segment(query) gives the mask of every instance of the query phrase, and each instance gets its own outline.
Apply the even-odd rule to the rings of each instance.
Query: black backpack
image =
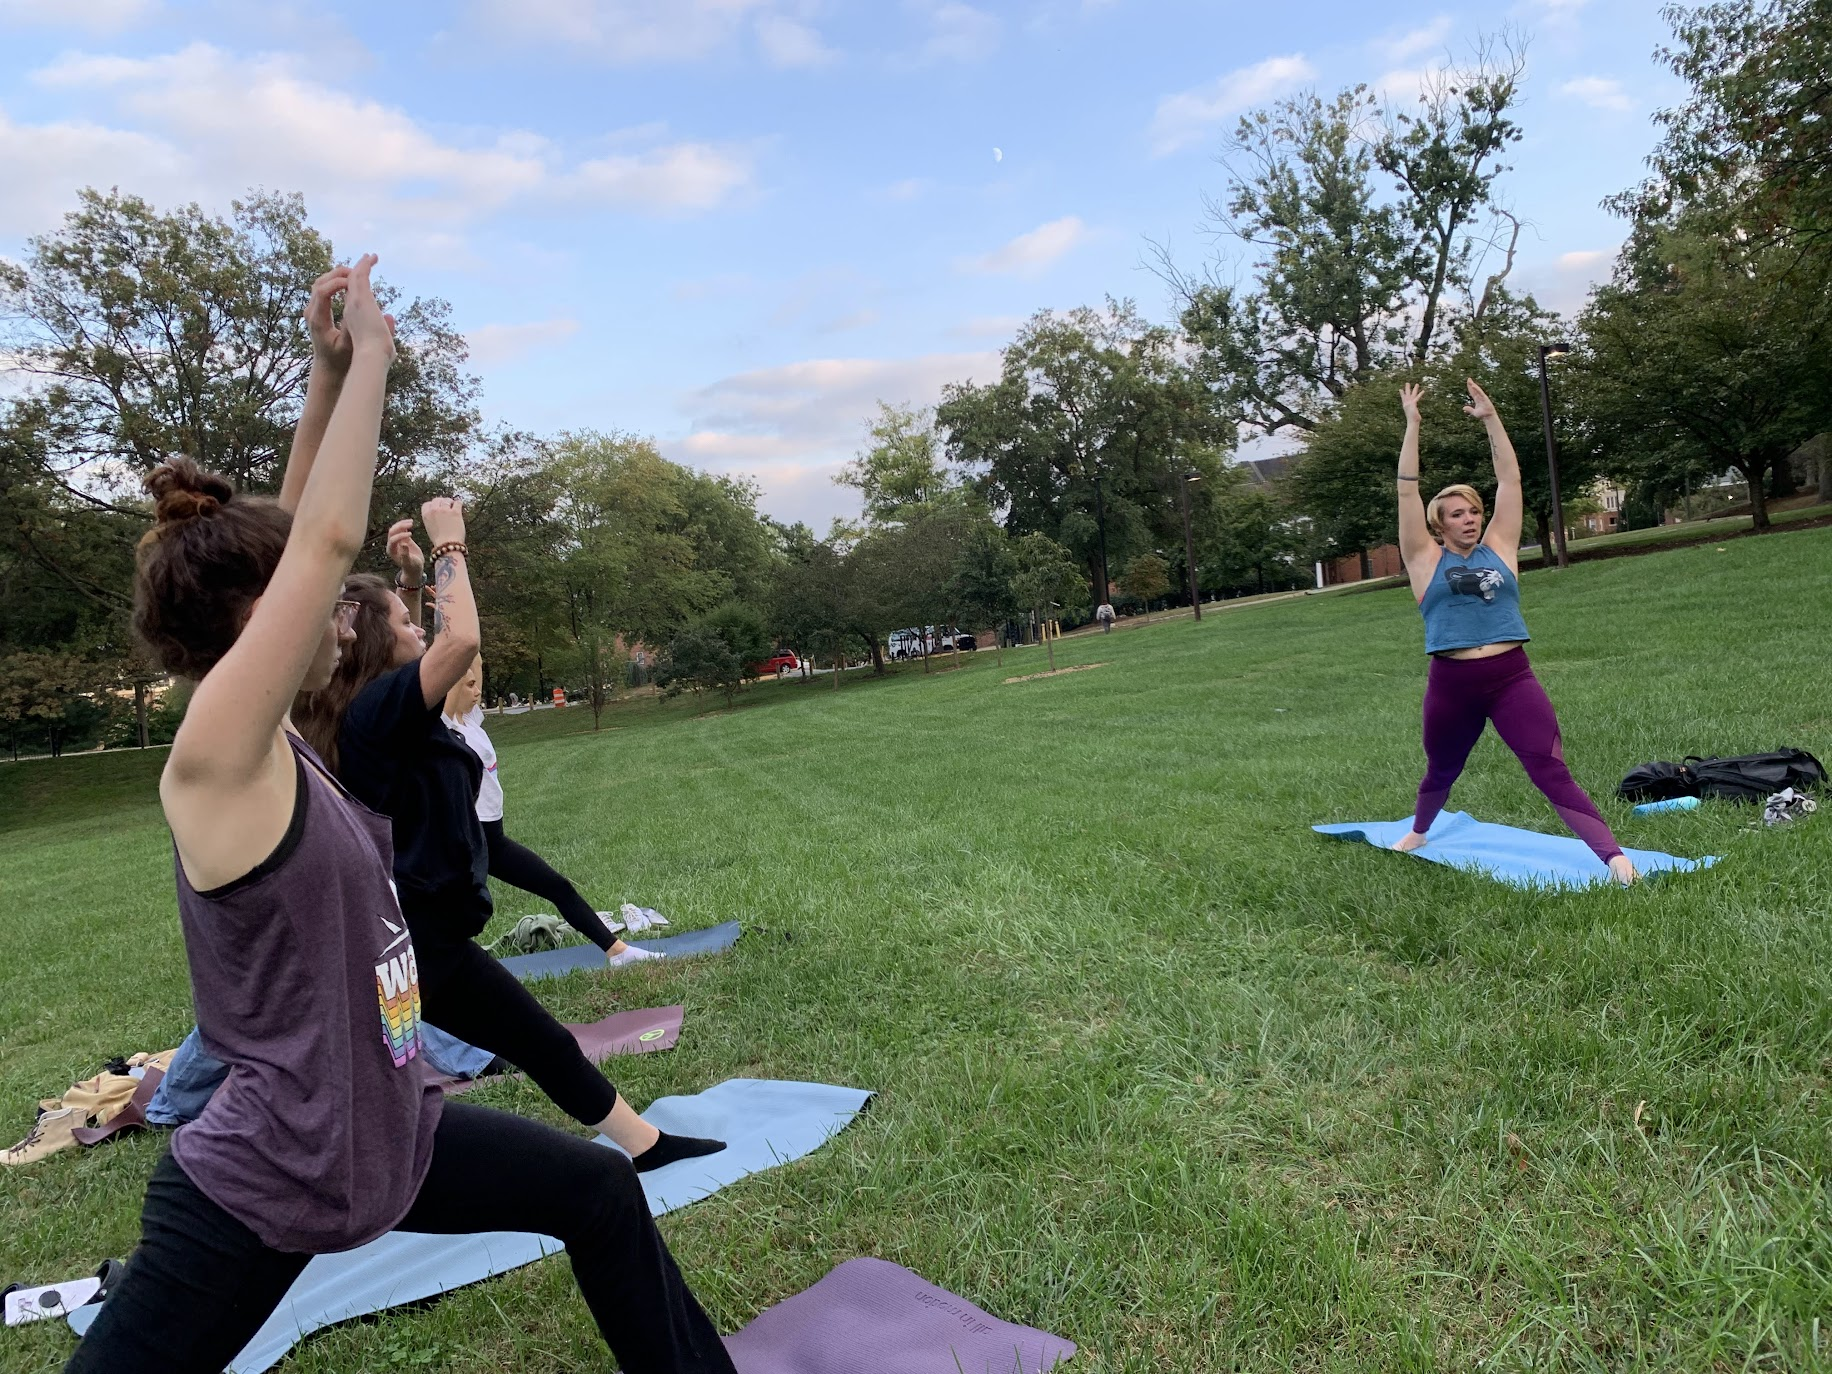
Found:
[[[1712,797],[1742,802],[1759,802],[1788,787],[1801,791],[1823,787],[1828,777],[1825,769],[1812,754],[1795,748],[1746,756],[1701,758],[1689,755],[1683,764],[1655,762],[1633,769],[1619,785],[1617,795],[1624,800],[1639,802],[1686,796]]]

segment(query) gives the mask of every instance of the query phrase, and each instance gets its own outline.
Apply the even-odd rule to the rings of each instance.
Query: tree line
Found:
[[[754,484],[669,463],[648,437],[620,432],[540,436],[483,427],[464,343],[441,300],[388,298],[400,325],[366,565],[381,567],[387,524],[441,491],[464,496],[484,631],[486,694],[580,691],[597,710],[633,674],[667,687],[732,692],[775,643],[817,660],[883,662],[887,634],[908,625],[982,630],[1186,594],[1185,509],[1200,595],[1229,596],[1307,585],[1312,560],[1358,555],[1393,541],[1400,383],[1426,384],[1425,483],[1492,481],[1481,436],[1453,413],[1462,377],[1475,376],[1496,400],[1523,455],[1544,452],[1538,373],[1543,345],[1570,344],[1553,377],[1550,407],[1566,498],[1603,476],[1630,490],[1625,516],[1650,523],[1702,482],[1735,473],[1757,530],[1769,527],[1768,500],[1793,492],[1792,453],[1830,427],[1832,153],[1823,132],[1832,94],[1832,27],[1812,0],[1728,0],[1665,11],[1673,36],[1656,57],[1687,82],[1687,98],[1662,113],[1646,180],[1610,200],[1627,233],[1611,274],[1573,319],[1559,319],[1511,282],[1525,220],[1506,194],[1525,69],[1521,43],[1505,34],[1440,67],[1409,107],[1389,107],[1364,87],[1284,99],[1246,115],[1223,144],[1224,187],[1204,201],[1216,255],[1195,268],[1152,248],[1175,317],[1153,322],[1128,300],[1033,315],[1003,350],[996,380],[948,386],[932,410],[884,402],[841,480],[860,492],[862,517],[820,533],[763,516]],[[253,194],[221,214],[88,190],[64,225],[0,268],[0,352],[24,381],[0,405],[0,746],[168,738],[177,705],[162,694],[128,635],[133,547],[150,519],[137,484],[166,455],[187,453],[251,491],[274,491],[311,357],[298,306],[334,254],[297,195]],[[1545,549],[1553,520],[1546,466],[1528,457],[1522,466],[1528,512]],[[1289,475],[1270,483],[1235,458],[1242,440],[1284,442]]]

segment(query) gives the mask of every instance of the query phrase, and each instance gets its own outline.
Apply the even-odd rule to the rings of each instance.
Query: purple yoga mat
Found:
[[[673,1048],[681,1034],[684,1012],[683,1005],[619,1012],[589,1024],[565,1023],[587,1058],[595,1063],[616,1055],[661,1051]],[[489,1079],[458,1079],[442,1077],[436,1080],[447,1095],[461,1093]]]
[[[1036,1329],[1004,1322],[898,1265],[875,1258],[858,1258],[842,1263],[813,1287],[765,1311],[725,1343],[739,1374],[995,1374],[1043,1374],[1077,1352],[1074,1343]]]

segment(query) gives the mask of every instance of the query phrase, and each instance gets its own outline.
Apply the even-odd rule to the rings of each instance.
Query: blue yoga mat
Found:
[[[1464,812],[1442,812],[1427,832],[1427,843],[1407,856],[1472,871],[1516,887],[1582,888],[1612,883],[1608,869],[1582,842],[1571,836],[1556,836],[1478,821]],[[1411,830],[1411,817],[1397,821],[1313,825],[1314,831],[1334,838],[1363,841],[1386,851]],[[1626,854],[1643,878],[1704,869],[1718,861],[1713,855],[1695,861],[1660,852],[1624,848]]]
[[[441,1236],[393,1232],[353,1251],[313,1258],[268,1321],[228,1367],[228,1374],[259,1374],[278,1362],[301,1338],[320,1328],[448,1291],[521,1266],[563,1249],[556,1240],[535,1234],[502,1232],[468,1236]],[[660,1098],[642,1115],[654,1125],[671,1133],[725,1139],[728,1148],[715,1155],[680,1161],[639,1176],[655,1216],[683,1207],[743,1178],[812,1153],[851,1121],[873,1095],[870,1091],[816,1083],[733,1078],[696,1095]],[[67,1320],[80,1335],[102,1309],[97,1305],[76,1309]],[[616,1149],[601,1135],[597,1143]]]
[[[507,957],[500,962],[524,982],[561,976],[576,970],[605,967],[605,955],[596,945],[580,944],[557,949]],[[627,942],[637,947],[671,958],[683,958],[722,952],[734,946],[742,933],[741,922],[732,921],[681,934]]]

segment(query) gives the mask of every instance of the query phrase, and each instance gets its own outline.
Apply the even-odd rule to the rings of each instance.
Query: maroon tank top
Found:
[[[386,1232],[407,1212],[426,1176],[442,1100],[419,1059],[419,991],[414,950],[392,886],[390,823],[342,793],[309,747],[289,734],[299,775],[293,818],[278,848],[253,871],[221,887],[198,893],[176,862],[178,902],[200,1032],[206,1050],[232,1067],[202,1115],[176,1132],[171,1147],[178,1164],[203,1192],[275,1250],[322,1254],[356,1247]]]

